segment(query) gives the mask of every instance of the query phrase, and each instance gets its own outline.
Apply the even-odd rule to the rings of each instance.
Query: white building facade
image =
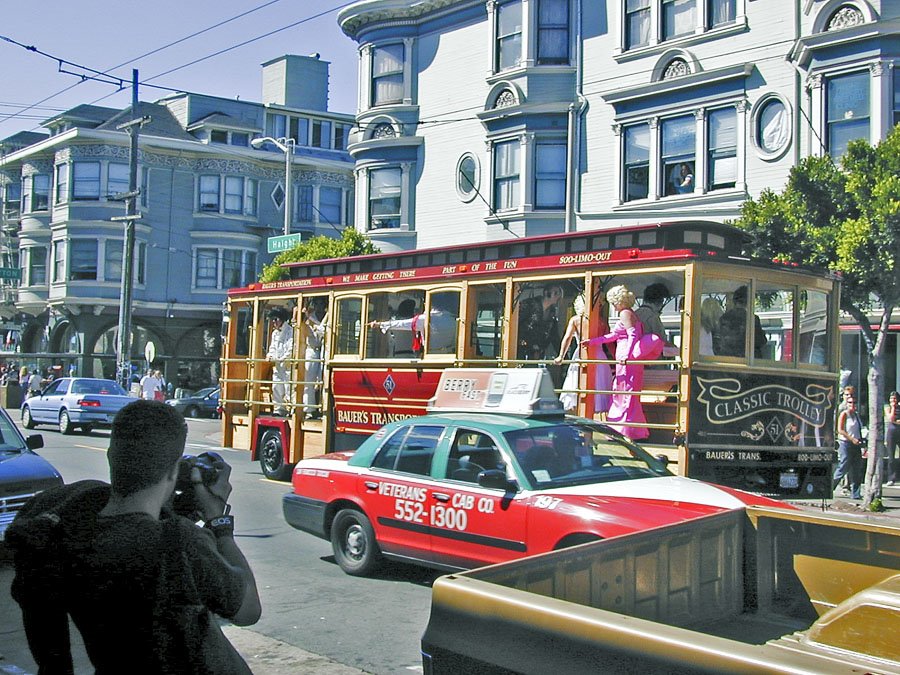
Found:
[[[742,203],[767,188],[781,190],[791,169],[804,155],[828,153],[838,157],[852,138],[880,141],[900,118],[900,2],[896,0],[534,0],[368,0],[346,7],[338,16],[343,30],[360,45],[358,126],[349,143],[357,178],[356,225],[387,251],[692,218],[724,221],[738,217]]]

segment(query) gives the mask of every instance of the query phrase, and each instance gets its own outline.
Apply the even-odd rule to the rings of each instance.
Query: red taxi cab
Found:
[[[661,462],[612,429],[588,419],[564,416],[547,371],[538,368],[490,370],[446,369],[426,415],[388,424],[365,441],[355,453],[335,453],[297,463],[292,476],[293,491],[283,498],[283,513],[290,526],[331,541],[338,565],[349,575],[369,575],[385,557],[447,570],[466,569],[682,521],[748,504],[785,505],[764,497],[672,475]]]

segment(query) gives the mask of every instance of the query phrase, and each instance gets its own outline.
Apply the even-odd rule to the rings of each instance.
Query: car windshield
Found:
[[[568,421],[564,424],[505,432],[504,435],[532,489],[545,489],[670,475],[664,464],[637,446],[607,429],[595,424]]]
[[[87,379],[83,380],[75,380],[72,386],[71,393],[78,394],[117,395],[123,396],[127,395],[121,386],[117,383],[111,380],[94,380]]]
[[[21,436],[16,429],[10,419],[6,414],[0,414],[0,453],[17,453],[24,452],[26,449]]]

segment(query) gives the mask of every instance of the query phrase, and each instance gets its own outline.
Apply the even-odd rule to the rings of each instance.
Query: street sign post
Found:
[[[12,268],[0,267],[0,279],[5,280],[21,280],[22,276],[22,272],[20,268]]]
[[[290,249],[302,242],[302,233],[292,233],[292,234],[269,237],[267,241],[268,253],[279,253]]]

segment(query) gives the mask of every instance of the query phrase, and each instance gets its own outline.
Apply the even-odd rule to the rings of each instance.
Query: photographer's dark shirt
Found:
[[[68,612],[81,634],[89,657],[98,673],[156,673],[153,616],[160,557],[161,521],[141,512],[101,518],[98,513],[105,501],[98,501],[95,510],[77,509],[77,517],[62,516],[63,534],[58,555],[62,565],[48,575],[25,564],[27,557],[17,558],[13,595],[22,607],[25,626],[35,659],[44,672],[64,672],[54,667],[54,649],[68,649],[68,638],[63,627],[60,635],[49,635],[48,618],[54,610]],[[214,535],[182,517],[172,515],[182,533],[181,539],[195,584],[206,608],[225,618],[231,618],[240,610],[245,582],[241,571],[233,567],[218,553]],[[78,483],[42,492],[20,515],[28,516],[53,507],[55,502],[64,501]],[[36,653],[32,635],[39,635],[45,654]],[[33,544],[30,556],[41,557],[40,547]],[[17,525],[28,526],[26,517]]]

